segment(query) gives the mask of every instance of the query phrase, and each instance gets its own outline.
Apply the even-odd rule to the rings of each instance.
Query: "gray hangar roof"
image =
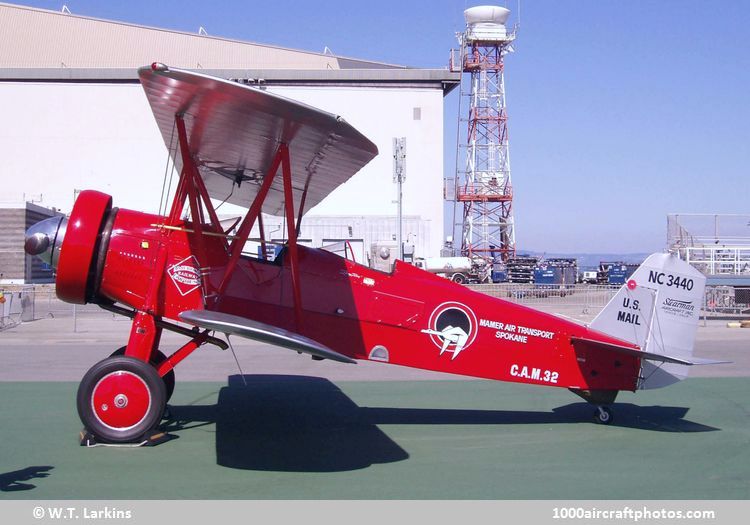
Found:
[[[333,84],[382,84],[398,86],[426,85],[442,88],[446,94],[460,82],[460,73],[452,73],[446,69],[423,69],[285,48],[211,36],[150,27],[4,3],[0,5],[0,80],[97,81],[138,82],[137,68],[155,61],[177,67],[229,78],[261,78],[270,83]]]

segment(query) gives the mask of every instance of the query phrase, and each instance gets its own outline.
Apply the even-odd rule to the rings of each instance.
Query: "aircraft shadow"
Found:
[[[245,375],[246,387],[240,375],[229,376],[228,386],[220,390],[217,405],[187,406],[170,406],[170,419],[162,429],[171,432],[216,423],[216,452],[218,465],[240,469],[268,471],[310,472],[331,472],[361,469],[377,463],[385,463],[405,460],[410,456],[374,424],[362,417],[361,409],[335,385],[326,379],[314,377],[279,375]]]
[[[45,478],[50,475],[49,471],[53,469],[53,466],[31,466],[20,470],[0,474],[0,491],[5,492],[25,491],[35,489],[36,485],[29,483],[22,483],[37,478]]]
[[[615,403],[611,406],[614,417],[613,422],[608,426],[663,432],[689,433],[718,431],[722,429],[684,419],[690,409],[685,407],[661,406],[643,406],[626,403]],[[568,423],[577,416],[582,420],[588,422],[592,420],[595,408],[587,403],[580,402],[552,409],[557,414],[563,415]]]
[[[168,432],[178,432],[215,423],[217,464],[227,467],[252,470],[303,472],[329,472],[362,469],[374,464],[408,460],[409,454],[379,429],[378,425],[487,425],[592,423],[594,408],[583,402],[557,407],[550,412],[528,411],[445,409],[371,408],[358,406],[333,383],[318,377],[280,375],[245,375],[246,387],[240,375],[229,376],[228,386],[220,389],[217,405],[170,405],[170,419],[160,428]],[[720,430],[684,419],[689,409],[682,407],[656,406],[647,407],[624,403],[613,405],[614,421],[611,426],[663,432],[704,432]]]
[[[369,414],[368,419],[375,424],[477,425],[550,424],[592,423],[595,408],[588,403],[578,402],[555,408],[550,412],[530,411],[443,409],[375,408],[360,408]],[[716,431],[720,429],[683,419],[690,409],[682,407],[656,406],[647,407],[624,403],[616,404],[612,406],[614,421],[610,426],[665,432],[701,432]]]

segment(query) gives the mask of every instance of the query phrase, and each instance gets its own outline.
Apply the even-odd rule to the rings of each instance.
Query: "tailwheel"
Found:
[[[166,399],[167,403],[171,399],[175,386],[175,373],[173,369],[161,378],[165,384],[166,392]],[[167,359],[166,355],[157,349],[154,352],[150,362],[154,367],[157,367]],[[124,356],[126,350],[126,346],[123,346],[112,353],[110,357]]]
[[[79,387],[77,397],[77,405],[79,416],[85,427],[100,440],[115,443],[124,443],[137,441],[160,422],[166,406],[166,387],[153,366],[136,358],[124,356],[118,356],[105,359],[96,364],[84,375]]]
[[[596,423],[601,424],[607,425],[611,423],[613,419],[612,411],[609,407],[603,406],[598,406],[594,416]]]

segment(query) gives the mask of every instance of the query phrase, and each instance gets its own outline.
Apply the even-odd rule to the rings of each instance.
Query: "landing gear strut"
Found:
[[[612,422],[613,418],[612,412],[610,408],[605,406],[597,406],[597,409],[594,414],[594,418],[596,423],[606,425],[610,424]]]
[[[587,401],[587,402],[596,406],[596,410],[593,415],[594,419],[597,424],[602,424],[606,425],[611,424],[613,417],[611,409],[609,407],[616,399],[618,392],[617,390],[592,390],[572,389],[571,387],[570,391]]]

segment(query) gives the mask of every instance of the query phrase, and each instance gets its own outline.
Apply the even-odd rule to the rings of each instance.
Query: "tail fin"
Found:
[[[693,267],[672,254],[654,254],[648,257],[593,321],[590,326],[597,330],[640,346],[644,353],[639,388],[644,389],[663,387],[686,378],[688,369],[685,365],[711,363],[707,360],[692,358],[695,337],[704,295],[705,277]]]

